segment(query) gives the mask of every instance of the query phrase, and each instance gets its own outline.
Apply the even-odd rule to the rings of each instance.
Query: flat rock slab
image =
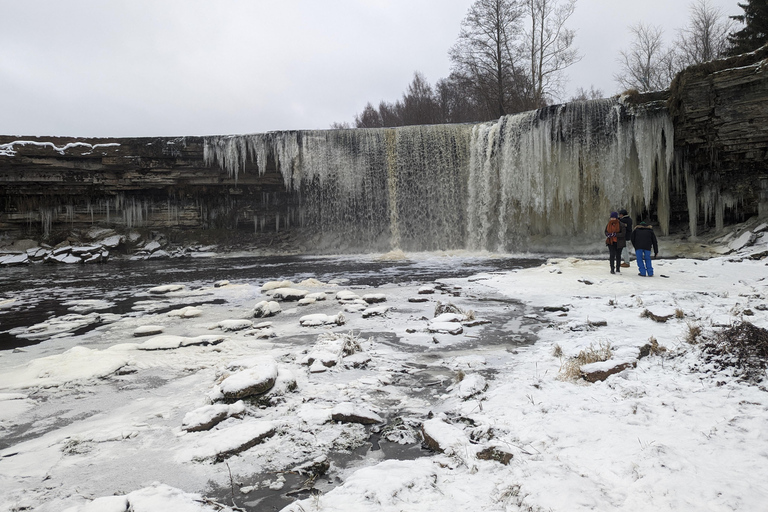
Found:
[[[270,421],[247,421],[229,428],[212,432],[201,439],[197,448],[190,450],[189,455],[191,460],[203,461],[212,459],[216,462],[220,462],[230,457],[243,452],[273,436],[277,431],[277,427]]]
[[[182,429],[191,432],[205,431],[209,430],[222,421],[232,416],[241,416],[245,411],[245,407],[243,401],[239,401],[231,405],[223,404],[217,404],[204,406],[189,412],[184,417],[182,423]]]
[[[625,360],[621,361],[608,360],[608,361],[592,363],[581,366],[582,377],[589,382],[593,383],[606,380],[610,376],[621,372],[627,369],[636,367],[637,363],[636,361],[629,361]]]
[[[162,334],[164,330],[163,326],[150,325],[146,325],[136,328],[133,333],[133,337],[137,337],[152,336]]]
[[[331,419],[336,422],[351,423],[355,423],[367,425],[373,424],[382,423],[383,419],[377,414],[366,407],[353,404],[350,401],[336,405],[332,410],[331,415]]]

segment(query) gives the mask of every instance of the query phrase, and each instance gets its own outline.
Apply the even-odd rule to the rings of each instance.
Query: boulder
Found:
[[[261,301],[254,306],[253,316],[257,318],[271,317],[281,312],[281,307],[279,303],[275,301]]]
[[[270,390],[275,384],[278,374],[278,369],[275,361],[269,358],[265,358],[256,362],[250,367],[234,373],[223,380],[219,386],[223,395],[226,400],[235,400],[263,394]]]

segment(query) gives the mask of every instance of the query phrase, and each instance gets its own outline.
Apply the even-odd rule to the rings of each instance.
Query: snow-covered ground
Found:
[[[176,288],[141,303],[144,315],[125,315],[84,335],[65,334],[0,356],[0,510],[85,511],[170,511],[270,510],[269,493],[296,491],[286,511],[513,510],[540,511],[621,510],[764,510],[768,495],[768,394],[762,384],[740,380],[731,369],[718,370],[696,341],[744,320],[768,328],[768,274],[765,261],[731,255],[704,260],[656,260],[656,277],[638,277],[635,266],[611,276],[606,260],[558,259],[535,268],[426,283],[353,288],[314,281],[279,284],[220,282],[203,289]],[[203,294],[222,300],[198,306],[196,314],[152,313],[151,301]],[[271,290],[290,287],[293,295],[325,300],[283,301]],[[581,367],[573,361],[580,352],[609,358]],[[591,383],[581,377],[585,372],[623,370]],[[263,316],[254,317],[254,307],[263,301],[279,302]]]

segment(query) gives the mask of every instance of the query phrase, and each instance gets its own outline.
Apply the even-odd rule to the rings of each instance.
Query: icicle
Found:
[[[299,224],[342,248],[428,250],[463,248],[498,250],[525,249],[532,236],[600,236],[608,212],[624,207],[635,215],[655,204],[662,234],[668,232],[670,211],[669,184],[674,157],[673,128],[666,113],[630,109],[613,99],[569,103],[501,118],[498,122],[470,125],[440,125],[377,129],[276,132],[267,134],[205,138],[204,158],[208,165],[218,164],[235,178],[250,159],[263,174],[269,159],[282,175],[284,186],[300,198]],[[277,211],[278,197],[262,192],[261,207],[275,211],[275,229],[296,223],[291,208]]]

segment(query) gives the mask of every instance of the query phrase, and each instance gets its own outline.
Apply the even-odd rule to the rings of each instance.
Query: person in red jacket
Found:
[[[641,276],[647,276],[652,277],[654,272],[651,256],[652,249],[654,258],[658,256],[658,245],[656,236],[651,226],[645,221],[642,221],[634,230],[631,235],[631,243],[635,249],[639,274]]]
[[[609,221],[605,229],[606,243],[609,250],[609,257],[611,273],[620,273],[621,253],[622,243],[626,244],[626,228],[625,224],[621,223],[618,218],[618,212],[611,212]]]

